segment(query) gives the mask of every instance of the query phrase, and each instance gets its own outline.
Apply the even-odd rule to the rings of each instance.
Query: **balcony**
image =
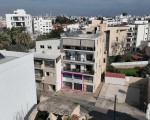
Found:
[[[65,68],[64,66],[63,71],[65,71],[74,72],[84,74],[94,75],[94,71],[92,70],[83,70],[77,69]]]
[[[75,61],[86,62],[95,62],[94,58],[93,60],[91,59],[84,60],[86,59],[84,58],[80,58],[80,56],[78,57],[67,56],[63,56],[63,60]]]
[[[95,51],[95,46],[94,48],[90,47],[86,47],[76,46],[65,46],[64,44],[63,49],[65,49],[76,50],[89,51]]]
[[[132,32],[134,31],[130,29],[128,30],[126,31],[128,32]]]
[[[35,76],[36,80],[44,80],[44,78],[42,74],[41,73],[37,73],[37,75],[35,72]]]

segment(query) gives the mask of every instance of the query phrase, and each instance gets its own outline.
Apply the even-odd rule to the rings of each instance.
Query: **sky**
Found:
[[[122,10],[127,13],[133,15],[146,15],[150,14],[150,9],[149,4],[150,6],[150,0],[0,0],[0,15],[4,16],[5,14],[9,14],[13,13],[14,10],[19,9],[25,9],[26,13],[31,15],[33,16],[40,15],[44,15],[50,11],[52,12],[52,16],[57,16],[61,14],[65,14],[69,16],[73,15],[76,16],[94,16],[98,15],[107,16],[111,16],[118,15],[122,13]]]

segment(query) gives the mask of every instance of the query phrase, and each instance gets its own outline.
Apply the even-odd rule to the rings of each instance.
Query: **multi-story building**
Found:
[[[37,86],[37,90],[54,91],[59,91],[61,88],[61,61],[60,44],[60,39],[48,39],[50,40],[46,40],[36,41],[36,53],[35,51],[34,56],[35,74],[35,78]]]
[[[131,28],[130,27],[124,26],[110,26],[105,28],[106,31],[103,33],[106,34],[106,49],[109,57],[110,56],[123,55],[125,51],[123,50],[126,48],[127,30]],[[102,26],[105,27],[105,25]]]
[[[150,32],[149,34],[150,24],[149,26],[148,21],[134,21],[132,25],[126,25],[130,27],[130,28],[127,32],[127,47],[130,47],[130,51],[133,50],[131,51],[136,51],[140,50],[141,42],[144,41],[148,41],[150,38]]]
[[[54,91],[59,91],[61,88],[61,80],[60,82],[61,78],[60,76],[61,74],[61,55],[59,54],[54,53],[52,54],[36,53],[34,53],[34,60],[35,76],[37,90]]]
[[[36,94],[35,79],[34,71],[33,54],[31,53],[25,53],[8,51],[0,50],[0,92],[1,100],[0,105],[1,107],[0,112],[1,120],[11,120],[15,119],[16,120],[18,116],[20,119],[24,119],[32,107],[37,104]]]
[[[73,32],[73,34],[71,35],[67,34],[63,34],[62,36],[61,43],[63,47],[61,52],[65,54],[63,57],[62,66],[61,78],[62,82],[61,88],[64,89],[77,91],[81,92],[85,91],[86,92],[95,92],[98,86],[101,82],[101,77],[104,72],[106,68],[106,54],[104,54],[104,45],[105,43],[103,39],[103,36],[100,30],[100,26],[95,26],[94,28],[95,32],[91,34],[78,34]]]
[[[22,9],[17,9],[17,11],[14,11],[14,14],[6,14],[7,28],[12,28],[13,26],[16,27],[25,26],[26,27],[28,32],[32,33],[32,19],[31,15],[27,14],[26,15],[26,11]]]
[[[53,27],[52,28],[52,23],[51,19],[46,19],[45,17],[45,19],[42,17],[34,17],[33,20],[33,30],[35,33],[44,34],[50,33]]]

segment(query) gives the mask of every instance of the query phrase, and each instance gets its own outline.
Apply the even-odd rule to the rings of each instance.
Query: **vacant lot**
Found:
[[[126,74],[128,76],[132,76],[139,70],[137,69],[121,69],[121,73],[124,74]]]

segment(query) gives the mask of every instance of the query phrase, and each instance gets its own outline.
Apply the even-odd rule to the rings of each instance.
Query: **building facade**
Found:
[[[61,74],[61,55],[59,54],[50,54],[38,53],[34,53],[34,60],[35,76],[37,90],[44,90],[48,92],[49,91],[54,91],[56,92],[60,90],[61,88],[61,80],[60,82],[61,78],[60,76]]]
[[[18,27],[25,26],[26,27],[28,32],[32,33],[32,19],[31,15],[27,14],[26,15],[26,11],[22,9],[17,9],[17,11],[14,11],[14,14],[6,14],[7,28],[11,28],[10,29],[14,26],[14,27]]]
[[[10,120],[17,119],[18,115],[25,117],[32,107],[37,104],[36,94],[36,90],[35,81],[34,71],[33,54],[31,53],[24,53],[18,52],[6,51],[0,50],[1,55],[0,56],[0,78],[1,82],[0,87],[0,92],[1,100],[0,104],[1,108],[0,111],[0,115],[2,120]],[[23,114],[20,112],[24,111],[24,113]],[[1,56],[3,55],[4,57]]]
[[[98,31],[95,31],[95,34],[79,34],[78,37],[62,37],[62,39],[61,43],[63,47],[61,52],[64,53],[62,64],[61,80],[62,80],[61,88],[64,89],[76,91],[81,92],[90,92],[94,93],[101,82],[101,77],[106,68],[106,58],[108,58],[104,55],[104,51],[103,47],[105,42],[103,40],[103,36],[99,28]]]
[[[51,19],[47,19],[42,17],[33,17],[33,32],[41,34],[46,34],[50,33],[53,27],[52,28],[52,23]]]

